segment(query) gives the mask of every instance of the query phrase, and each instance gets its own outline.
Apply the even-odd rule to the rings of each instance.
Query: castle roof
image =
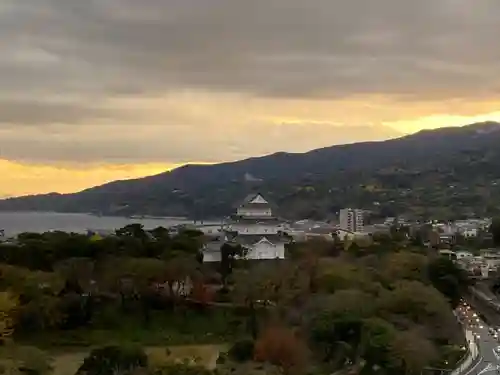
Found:
[[[283,243],[284,242],[288,242],[289,240],[281,235],[277,234],[264,234],[266,235],[261,234],[257,235],[253,234],[244,235],[246,234],[240,234],[235,237],[234,241],[243,246],[250,246],[255,244],[259,242],[264,239],[268,241],[273,244]]]
[[[287,221],[274,216],[252,217],[244,217],[236,215],[231,215],[226,222],[226,224],[232,224],[253,225],[257,224],[268,225],[277,225],[287,223]]]
[[[259,193],[251,193],[253,194],[248,194],[240,204],[239,207],[266,207],[272,205]]]

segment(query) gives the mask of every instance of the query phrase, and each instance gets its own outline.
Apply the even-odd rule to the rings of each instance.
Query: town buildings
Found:
[[[339,229],[350,232],[363,232],[364,226],[364,211],[360,209],[345,208],[340,210],[339,215]]]
[[[491,219],[467,219],[465,220],[458,220],[453,222],[439,223],[432,223],[432,227],[439,233],[446,236],[454,236],[459,235],[466,238],[473,238],[478,236],[481,232],[488,231],[491,224]]]
[[[286,229],[286,233],[292,237],[296,241],[306,241],[314,239],[321,239],[327,241],[334,241],[333,233],[335,233],[337,228],[331,223],[314,221],[314,220],[305,219],[297,221],[289,225],[289,228]]]

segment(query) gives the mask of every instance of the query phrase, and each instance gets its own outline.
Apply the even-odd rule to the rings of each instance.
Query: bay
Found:
[[[23,232],[38,232],[55,231],[55,230],[68,232],[85,233],[89,230],[100,231],[111,231],[132,223],[140,223],[144,225],[145,229],[152,229],[161,226],[166,227],[181,224],[191,223],[193,222],[182,218],[136,218],[105,216],[98,216],[89,214],[77,213],[30,212],[0,212],[0,230],[4,230],[6,237],[11,237]]]

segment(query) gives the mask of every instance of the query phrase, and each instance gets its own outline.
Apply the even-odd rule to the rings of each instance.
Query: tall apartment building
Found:
[[[340,228],[341,229],[353,232],[362,232],[364,225],[364,210],[360,209],[345,208],[340,210],[339,216]]]

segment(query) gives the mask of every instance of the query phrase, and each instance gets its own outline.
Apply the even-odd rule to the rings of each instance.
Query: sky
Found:
[[[72,192],[113,180],[156,174],[186,163],[216,163],[281,151],[298,152],[336,144],[392,138],[424,129],[460,125],[482,120],[500,120],[500,49],[498,45],[500,4],[498,0],[192,0],[4,0],[0,1],[0,197],[49,192]]]

